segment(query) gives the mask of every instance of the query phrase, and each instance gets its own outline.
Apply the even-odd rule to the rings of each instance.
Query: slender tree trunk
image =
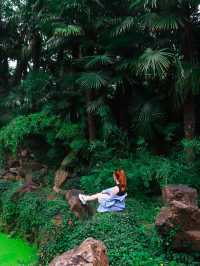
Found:
[[[58,70],[59,74],[58,74],[60,78],[63,78],[64,74],[64,66],[63,61],[64,57],[64,53],[63,49],[60,49],[57,56],[57,65],[59,66]]]
[[[3,58],[1,59],[0,57],[0,80],[1,92],[4,93],[7,91],[9,78],[9,73],[8,60],[7,58]]]
[[[87,112],[87,116],[88,132],[88,137],[90,141],[91,141],[95,140],[97,136],[96,121],[94,114]],[[85,98],[86,96],[86,108],[88,108],[88,107],[93,100],[95,99],[95,95],[93,90],[87,90],[86,93]],[[74,45],[72,52],[73,57],[78,59],[82,57],[81,56],[80,45]],[[93,49],[90,49],[92,50],[88,52],[89,55],[93,54]]]
[[[41,55],[42,43],[41,37],[39,33],[38,32],[34,32],[33,34],[32,43],[32,54],[33,66],[33,70],[39,70],[40,64]]]
[[[91,141],[95,140],[97,135],[96,124],[95,118],[93,114],[89,112],[87,112],[88,129],[89,136],[89,140]],[[95,97],[94,96],[94,92],[92,90],[88,90],[86,93],[86,107],[88,107],[92,101],[93,101]]]
[[[194,138],[195,134],[195,127],[196,121],[195,116],[194,97],[192,94],[192,88],[189,88],[189,92],[185,101],[183,109],[184,129],[184,135],[186,139],[191,140]],[[189,6],[188,8],[188,12],[187,16],[188,18],[185,26],[184,43],[183,50],[185,63],[192,64],[193,54],[194,52],[193,45],[192,26],[189,11]],[[192,148],[187,148],[186,151],[186,157],[187,161],[192,161],[194,158],[194,152]]]
[[[20,58],[19,60],[18,58],[17,64],[14,75],[12,81],[12,85],[13,87],[17,86],[20,82],[23,76],[23,73],[27,71],[27,69],[28,61],[25,59]]]
[[[189,88],[187,98],[184,104],[184,109],[183,107],[184,115],[184,132],[185,138],[190,139],[194,138],[195,132],[195,120],[194,101],[192,93],[192,88]],[[193,46],[192,26],[190,19],[189,7],[188,5],[188,10],[187,19],[188,17],[185,27],[184,42],[183,47],[184,59],[186,63],[191,64],[192,64],[192,60],[194,51]]]
[[[185,138],[189,139],[190,140],[194,138],[195,132],[195,112],[194,107],[193,96],[190,96],[186,102],[185,101],[184,108],[184,128]]]

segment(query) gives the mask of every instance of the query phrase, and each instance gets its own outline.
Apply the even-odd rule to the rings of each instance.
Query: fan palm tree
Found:
[[[167,75],[171,75],[171,79],[175,79],[175,86],[176,94],[181,95],[183,110],[185,137],[189,139],[194,137],[195,130],[194,95],[199,92],[200,86],[200,71],[198,43],[199,38],[196,34],[196,31],[199,25],[199,17],[198,6],[200,2],[196,0],[184,1],[186,0],[178,1],[147,1],[142,0],[140,1],[132,1],[131,9],[143,8],[144,11],[140,18],[142,25],[149,30],[154,39],[154,45],[157,50],[146,50],[139,60],[138,72],[143,73],[148,76],[153,77],[157,76],[161,79],[165,78]],[[176,68],[175,73],[170,73],[172,64],[174,64]],[[172,60],[172,53],[174,56],[175,60]],[[168,49],[167,52],[162,49]]]

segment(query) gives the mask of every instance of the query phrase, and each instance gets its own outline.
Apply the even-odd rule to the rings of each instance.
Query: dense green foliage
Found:
[[[82,222],[78,221],[68,209],[66,203],[62,198],[53,200],[47,200],[48,191],[43,190],[38,192],[27,193],[17,201],[13,200],[12,196],[19,185],[2,181],[1,180],[0,185],[1,196],[0,200],[1,204],[1,226],[17,233],[30,240],[38,243],[40,256],[42,265],[46,265],[56,254],[61,253],[78,245],[87,237],[93,237],[104,241],[108,249],[108,253],[111,266],[119,265],[150,266],[166,265],[173,266],[198,265],[198,254],[194,255],[176,254],[172,252],[168,246],[164,249],[162,243],[155,230],[153,224],[155,215],[158,213],[161,205],[158,200],[153,200],[149,204],[149,198],[142,198],[129,199],[127,202],[127,207],[126,211],[122,213],[102,214],[97,214],[90,220]],[[55,215],[62,215],[62,222],[60,226],[54,223]]]
[[[130,153],[133,154],[139,143],[144,142],[153,153],[167,155],[171,152],[170,148],[175,146],[180,150],[179,144],[182,138],[191,139],[200,132],[195,118],[198,114],[199,77],[200,73],[199,62],[198,34],[199,24],[198,1],[108,1],[101,0],[95,1],[76,0],[48,1],[44,0],[18,1],[7,0],[1,3],[0,29],[1,33],[0,46],[0,68],[3,73],[0,80],[0,88],[2,96],[1,108],[2,112],[1,124],[5,126],[0,133],[0,143],[1,149],[7,149],[15,152],[18,146],[23,143],[28,135],[39,134],[43,135],[43,141],[49,143],[49,154],[58,153],[62,150],[62,155],[53,158],[56,165],[71,151],[86,150],[87,160],[80,160],[81,164],[88,164],[92,165],[98,161],[98,153],[102,146],[104,150],[102,157],[127,157]],[[76,134],[69,140],[69,130],[78,130],[78,137]],[[13,128],[16,133],[8,133]],[[11,62],[16,62],[15,68]]]
[[[19,155],[21,149],[29,148],[37,160],[47,165],[51,174],[46,175],[45,180],[39,180],[44,187],[37,193],[28,193],[15,202],[12,198],[20,183],[0,182],[1,214],[2,223],[9,229],[14,230],[39,244],[39,250],[43,264],[50,260],[52,256],[78,244],[88,235],[101,239],[107,244],[111,265],[137,265],[183,265],[193,265],[193,258],[183,254],[175,258],[162,250],[160,241],[153,230],[148,230],[141,225],[145,221],[152,224],[158,202],[153,202],[150,207],[132,198],[138,193],[140,197],[160,195],[160,191],[163,186],[170,183],[184,183],[200,189],[199,171],[200,167],[200,131],[198,119],[200,98],[200,23],[199,0],[36,0],[5,0],[0,2],[0,133],[0,157],[1,167],[7,166],[8,157]],[[67,188],[75,187],[93,193],[112,185],[113,170],[120,167],[126,171],[128,183],[128,209],[123,215],[96,215],[92,220],[82,224],[74,220],[63,200],[47,201],[48,192],[53,185],[53,173],[57,169],[69,170],[73,178],[66,183]],[[52,222],[52,217],[60,212],[64,218],[64,224],[58,232]],[[68,219],[73,219],[73,227],[67,223]],[[114,233],[119,230],[119,234]]]

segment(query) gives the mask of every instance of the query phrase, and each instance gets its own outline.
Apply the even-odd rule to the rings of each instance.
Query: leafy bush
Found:
[[[55,158],[56,151],[58,151],[57,142],[60,141],[59,145],[64,147],[68,146],[70,150],[71,149],[77,152],[82,149],[87,145],[87,141],[84,139],[83,134],[78,124],[74,124],[70,122],[64,122],[60,120],[57,116],[48,114],[44,112],[40,112],[28,115],[19,116],[11,121],[7,126],[3,127],[0,131],[0,158],[3,162],[5,153],[10,152],[16,154],[18,147],[23,144],[27,137],[37,135],[43,137],[49,146],[49,155],[53,153]]]
[[[15,226],[16,224],[17,211],[17,207],[14,201],[13,202],[13,197],[16,192],[20,186],[20,183],[14,183],[7,187],[7,189],[4,188],[4,192],[0,194],[1,208],[1,213],[2,221],[7,224],[11,226]],[[0,186],[2,187],[4,186],[1,186],[5,184],[3,180],[0,183],[1,184]]]
[[[198,160],[190,163],[187,162],[184,157],[184,153],[180,151],[169,157],[154,155],[146,150],[142,150],[135,154],[131,156],[127,159],[122,159],[114,158],[105,162],[97,162],[91,170],[90,174],[86,176],[81,176],[81,185],[84,190],[89,193],[101,191],[107,187],[113,186],[113,182],[112,175],[114,170],[118,168],[123,168],[125,171],[127,176],[128,190],[128,194],[134,194],[137,192],[156,192],[156,190],[160,190],[165,185],[173,183],[181,183],[190,185],[199,188],[200,186],[200,182],[198,182],[198,174],[199,164]]]
[[[40,110],[42,106],[48,102],[52,96],[53,92],[53,91],[49,89],[52,89],[52,76],[51,74],[44,71],[33,71],[29,72],[24,80],[22,80],[21,84],[15,88],[12,89],[9,95],[6,100],[6,107],[12,108],[12,111],[16,112],[18,114],[27,114],[34,110]]]

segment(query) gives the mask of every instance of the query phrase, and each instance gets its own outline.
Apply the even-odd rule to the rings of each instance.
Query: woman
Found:
[[[82,204],[86,204],[89,201],[99,200],[100,205],[98,209],[99,212],[114,211],[120,211],[124,209],[125,207],[125,197],[127,196],[126,191],[126,177],[124,172],[122,169],[118,169],[113,173],[113,177],[115,182],[115,186],[111,188],[102,191],[102,192],[92,195],[87,195],[79,194],[79,198],[82,203]]]

